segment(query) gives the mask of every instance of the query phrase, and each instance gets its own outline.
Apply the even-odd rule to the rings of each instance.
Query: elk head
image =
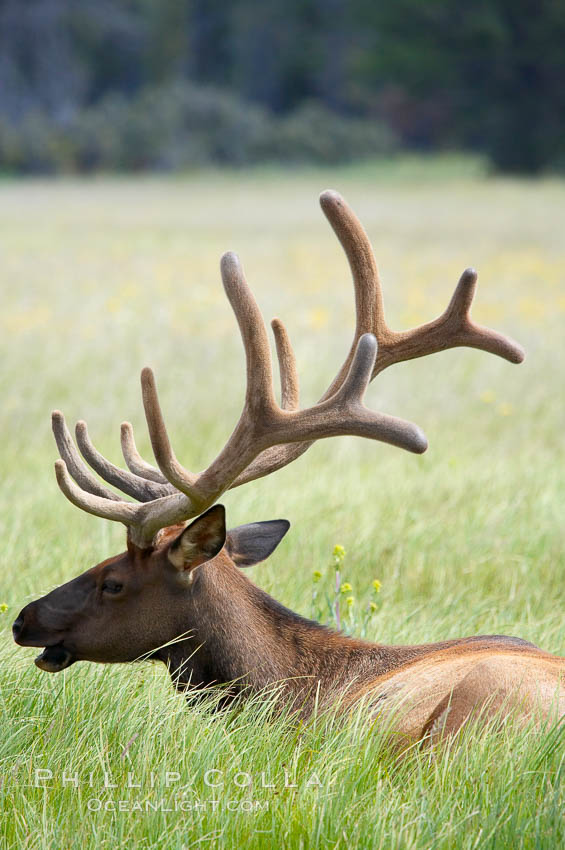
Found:
[[[351,350],[336,377],[317,404],[300,410],[295,359],[285,328],[278,318],[272,321],[281,378],[281,403],[275,400],[270,350],[265,325],[235,254],[224,254],[221,263],[222,282],[240,328],[246,355],[247,385],[243,412],[224,448],[205,470],[196,475],[182,466],[173,452],[159,404],[153,372],[147,367],[141,373],[143,404],[157,468],[138,455],[130,423],[121,425],[122,449],[128,470],[119,468],[102,456],[91,443],[85,422],[76,423],[76,441],[86,461],[107,482],[138,501],[125,501],[101,483],[80,457],[60,411],[53,412],[52,425],[60,456],[54,465],[59,486],[71,503],[94,515],[122,522],[128,529],[128,551],[98,565],[24,608],[13,627],[18,644],[47,647],[36,662],[43,670],[59,671],[79,659],[107,662],[128,661],[150,653],[190,629],[197,609],[199,617],[206,616],[205,594],[216,586],[233,605],[243,604],[243,592],[237,567],[260,561],[272,551],[289,526],[283,520],[253,524],[226,533],[223,508],[215,503],[225,491],[266,475],[294,461],[317,439],[348,434],[371,438],[418,453],[427,450],[426,437],[415,424],[365,408],[362,401],[368,383],[388,365],[458,346],[479,348],[519,364],[525,354],[517,343],[472,321],[469,312],[476,286],[476,272],[468,269],[462,275],[448,307],[440,317],[411,331],[394,332],[385,323],[380,281],[369,239],[353,213],[338,193],[327,191],[321,195],[321,205],[348,258],[354,282],[357,322]],[[203,514],[185,529],[186,521]]]
[[[202,612],[211,617],[210,600],[203,600],[211,584],[223,586],[225,594],[238,598],[237,568],[255,564],[269,556],[289,528],[287,520],[254,523],[226,531],[224,506],[215,505],[186,527],[172,526],[157,534],[151,546],[142,548],[129,541],[126,552],[106,560],[24,608],[13,626],[14,638],[19,645],[46,647],[34,662],[41,669],[48,672],[58,672],[78,660],[111,663],[132,661],[154,655],[155,651],[176,637],[190,634],[193,626],[201,626]],[[208,571],[208,581],[202,574]]]

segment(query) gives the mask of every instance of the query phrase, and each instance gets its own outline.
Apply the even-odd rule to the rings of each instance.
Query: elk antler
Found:
[[[377,340],[379,353],[374,366],[371,380],[390,365],[459,346],[473,347],[498,355],[513,363],[521,363],[525,356],[524,348],[512,339],[473,322],[469,314],[477,283],[477,273],[473,268],[466,269],[461,276],[447,308],[438,318],[409,331],[395,332],[388,327],[385,320],[381,283],[371,244],[363,227],[344,199],[336,191],[328,190],[320,195],[320,204],[342,246],[349,263],[354,285],[356,316],[356,327],[350,352],[336,377],[319,401],[329,399],[341,384],[350,366],[358,340],[365,333],[373,333]],[[236,480],[232,486],[238,486],[271,473],[293,461],[308,449],[312,443],[303,443],[275,447],[261,454]]]
[[[362,402],[369,381],[385,368],[394,363],[462,345],[483,349],[519,364],[525,355],[520,346],[502,335],[473,323],[468,314],[478,278],[473,270],[464,271],[446,311],[435,320],[408,332],[393,332],[385,323],[379,275],[369,240],[357,218],[337,192],[326,191],[321,195],[320,203],[347,255],[354,280],[357,321],[352,347],[336,378],[316,405],[300,410],[298,404],[298,379],[293,351],[285,328],[279,318],[272,321],[280,370],[281,405],[275,401],[270,349],[263,319],[235,254],[229,252],[222,257],[221,272],[225,290],[238,322],[246,354],[247,382],[244,407],[240,419],[220,454],[201,474],[191,473],[180,464],[172,449],[158,399],[153,371],[146,367],[141,374],[142,394],[146,419],[158,469],[145,462],[136,449],[131,424],[122,423],[122,449],[129,471],[114,466],[97,451],[89,437],[85,422],[76,425],[76,441],[86,461],[105,480],[142,503],[124,502],[112,491],[103,486],[83,462],[58,411],[53,412],[53,430],[61,458],[55,465],[58,484],[69,500],[90,513],[126,524],[133,542],[147,548],[159,529],[194,517],[210,506],[228,489],[266,475],[296,459],[317,439],[347,434],[371,438],[421,454],[427,447],[426,437],[415,424],[367,409]]]

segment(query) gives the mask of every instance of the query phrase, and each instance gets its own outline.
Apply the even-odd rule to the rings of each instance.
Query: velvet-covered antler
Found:
[[[348,357],[319,403],[300,410],[296,363],[286,330],[279,318],[272,321],[281,378],[281,404],[275,400],[270,349],[265,325],[236,255],[229,252],[222,257],[221,272],[225,290],[238,322],[246,354],[247,386],[242,415],[223,449],[207,468],[197,475],[181,466],[172,449],[158,399],[153,371],[146,367],[140,376],[146,420],[158,468],[147,463],[138,453],[130,423],[122,423],[122,450],[129,470],[120,469],[101,455],[91,442],[84,421],[76,425],[77,444],[88,463],[105,480],[141,503],[126,502],[102,485],[83,462],[58,411],[53,413],[53,428],[61,458],[56,463],[57,482],[71,502],[90,513],[126,524],[133,542],[146,548],[159,529],[194,517],[214,503],[228,489],[266,475],[292,462],[318,439],[348,434],[379,440],[420,454],[428,447],[425,436],[415,424],[365,408],[362,398],[371,379],[391,364],[458,346],[477,347],[518,364],[525,357],[521,346],[506,337],[472,322],[469,312],[478,279],[474,270],[466,269],[445,312],[437,319],[410,331],[396,332],[386,326],[380,281],[370,242],[357,218],[339,194],[329,191],[322,193],[320,203],[347,256],[353,276],[357,318],[354,338]]]

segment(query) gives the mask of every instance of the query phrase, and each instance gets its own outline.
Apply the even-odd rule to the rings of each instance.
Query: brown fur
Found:
[[[229,543],[202,566],[199,551],[191,554],[192,561],[180,569],[171,562],[171,547],[178,547],[183,526],[164,529],[151,549],[141,549],[129,542],[127,551],[103,562],[24,608],[14,627],[15,640],[23,646],[51,646],[40,666],[53,672],[78,660],[114,663],[152,657],[165,663],[177,688],[196,694],[212,685],[229,685],[224,698],[253,693],[280,681],[281,699],[307,717],[316,701],[325,706],[340,697],[349,706],[364,697],[372,713],[387,718],[394,707],[399,713],[394,725],[400,741],[409,741],[454,732],[470,717],[485,708],[485,716],[512,708],[529,717],[537,710],[545,717],[554,708],[559,716],[565,713],[565,689],[559,683],[565,676],[565,659],[548,654],[522,639],[504,636],[480,636],[414,646],[389,646],[346,637],[290,611],[248,580],[228,554]],[[200,529],[199,537],[208,547],[216,529]],[[104,588],[109,582],[124,589],[108,595]],[[192,524],[198,528],[204,517]]]

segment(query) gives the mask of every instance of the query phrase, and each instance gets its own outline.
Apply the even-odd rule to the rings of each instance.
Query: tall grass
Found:
[[[230,524],[285,515],[294,526],[273,557],[250,572],[255,581],[286,604],[310,616],[313,590],[327,580],[335,543],[347,549],[341,579],[352,585],[352,631],[359,629],[379,579],[378,609],[365,626],[368,638],[397,644],[492,632],[520,635],[557,654],[565,647],[562,525],[565,492],[562,387],[565,258],[561,222],[565,188],[561,182],[488,181],[470,170],[458,177],[452,165],[430,181],[424,168],[394,164],[335,172],[208,174],[191,178],[0,183],[2,275],[1,338],[2,531],[0,641],[0,846],[8,848],[161,847],[556,847],[563,842],[563,730],[505,727],[501,732],[472,730],[460,743],[431,752],[415,748],[400,759],[388,750],[382,729],[361,714],[322,718],[302,729],[270,716],[268,699],[257,700],[236,715],[218,716],[175,695],[164,668],[149,664],[106,667],[79,663],[57,677],[41,673],[32,663],[35,652],[12,645],[9,626],[23,604],[123,547],[123,529],[78,512],[58,493],[51,465],[56,455],[49,425],[50,409],[60,407],[71,421],[84,417],[99,448],[118,463],[119,422],[133,421],[141,450],[149,457],[137,377],[143,364],[153,365],[176,453],[188,467],[201,468],[220,448],[238,416],[244,377],[241,344],[219,280],[218,257],[226,249],[237,249],[264,315],[285,320],[298,356],[304,402],[320,396],[345,356],[353,329],[352,293],[346,262],[315,201],[320,190],[332,185],[346,196],[367,227],[381,268],[389,321],[397,329],[433,317],[443,308],[463,267],[473,264],[480,271],[475,317],[515,336],[527,347],[527,361],[518,368],[477,351],[457,350],[395,367],[379,376],[367,395],[371,406],[416,421],[427,433],[431,447],[422,458],[352,438],[319,443],[288,469],[225,496]],[[122,811],[95,810],[94,801],[125,801]]]

